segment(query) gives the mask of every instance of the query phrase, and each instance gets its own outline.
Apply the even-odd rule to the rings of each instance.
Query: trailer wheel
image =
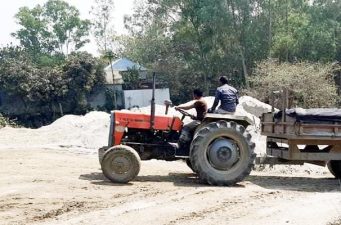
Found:
[[[111,148],[106,151],[101,162],[101,166],[103,173],[107,178],[113,182],[118,183],[127,183],[135,178],[138,174],[140,170],[140,158],[137,152],[132,148],[128,146],[123,145],[119,145]]]
[[[332,160],[327,163],[327,166],[329,170],[335,177],[336,178],[340,179],[341,177],[341,160]]]
[[[190,157],[191,163],[194,169],[198,174],[200,179],[205,182],[212,185],[232,185],[242,181],[245,177],[249,175],[254,164],[254,160],[256,155],[254,152],[255,144],[251,142],[251,135],[247,132],[243,126],[233,122],[219,121],[206,124],[196,133],[191,145]]]

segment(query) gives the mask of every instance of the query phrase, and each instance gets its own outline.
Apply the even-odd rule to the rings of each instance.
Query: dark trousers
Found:
[[[201,121],[197,120],[195,120],[185,125],[184,126],[182,130],[179,138],[179,142],[182,143],[187,143],[191,141],[192,141],[193,135],[195,130],[198,125],[200,125]]]

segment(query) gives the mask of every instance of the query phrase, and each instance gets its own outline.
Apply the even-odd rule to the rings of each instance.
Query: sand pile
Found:
[[[107,144],[110,118],[108,113],[95,111],[89,113],[84,116],[67,115],[57,120],[50,125],[42,127],[38,129],[16,128],[6,127],[0,130],[0,148],[67,148],[95,152],[96,149]]]

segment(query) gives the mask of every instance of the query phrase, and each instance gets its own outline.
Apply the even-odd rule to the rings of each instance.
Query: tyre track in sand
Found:
[[[337,180],[330,179],[331,175],[287,174],[279,174],[255,171],[245,180],[235,187],[216,187],[201,184],[197,177],[193,175],[183,162],[175,162],[153,161],[143,162],[141,172],[135,181],[125,185],[114,184],[105,179],[99,168],[97,157],[89,155],[67,154],[56,151],[39,150],[31,151],[2,151],[0,153],[0,158],[6,162],[0,169],[0,224],[142,224],[158,225],[189,224],[324,224],[335,221],[341,217],[341,213],[338,208],[341,204],[341,194],[339,184]]]

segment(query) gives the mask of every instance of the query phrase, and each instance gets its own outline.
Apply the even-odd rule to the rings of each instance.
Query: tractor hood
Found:
[[[118,126],[126,127],[131,128],[146,129],[150,129],[151,116],[150,114],[146,114],[127,111],[113,111],[115,120],[115,125]],[[156,115],[153,129],[158,130],[175,130],[177,131],[181,130],[182,126],[182,122],[181,122],[180,118],[168,115]]]

